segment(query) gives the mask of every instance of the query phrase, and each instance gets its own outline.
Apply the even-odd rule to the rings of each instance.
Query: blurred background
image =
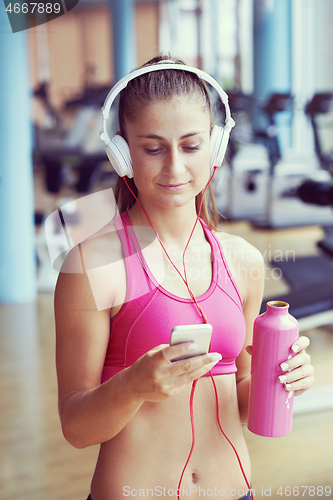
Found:
[[[243,236],[261,251],[266,261],[265,291],[262,312],[268,299],[282,299],[290,303],[290,311],[299,321],[301,332],[311,339],[310,353],[317,377],[312,390],[295,400],[293,431],[289,436],[274,439],[258,437],[243,427],[253,463],[253,484],[257,497],[332,497],[333,443],[333,228],[333,0],[327,0],[81,0],[75,8],[56,19],[13,35],[3,3],[0,7],[0,417],[0,498],[4,500],[54,500],[85,499],[99,448],[76,450],[63,439],[58,418],[54,349],[53,293],[59,267],[69,249],[112,219],[117,211],[113,195],[116,175],[107,159],[101,139],[101,108],[108,92],[116,81],[160,52],[182,58],[186,63],[209,72],[227,92],[234,121],[227,160],[214,181],[223,230]],[[215,100],[215,118],[223,124],[224,108]],[[111,110],[110,129],[117,130],[115,105]]]

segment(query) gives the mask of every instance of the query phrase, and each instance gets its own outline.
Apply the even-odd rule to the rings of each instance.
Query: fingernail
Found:
[[[196,343],[192,342],[189,342],[187,345],[187,347],[188,351],[192,351],[196,349],[198,347]]]
[[[299,345],[295,345],[291,347],[293,348],[292,349],[294,353],[298,352],[300,349]]]
[[[289,368],[289,364],[285,362],[286,363],[282,363],[280,366],[281,370],[283,371],[287,371]]]
[[[282,375],[278,377],[280,382],[282,383],[286,381],[287,379],[288,378],[284,375]]]
[[[292,389],[291,388],[291,384],[285,384],[285,388],[287,391],[291,391]]]
[[[211,358],[212,362],[217,362],[222,359],[222,358],[221,354],[217,353],[213,353],[215,354],[212,354]]]

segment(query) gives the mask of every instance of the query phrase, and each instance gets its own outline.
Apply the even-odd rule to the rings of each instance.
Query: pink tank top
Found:
[[[125,211],[122,215],[113,221],[122,244],[127,278],[126,300],[120,310],[111,321],[109,342],[102,374],[102,383],[120,371],[131,365],[146,352],[161,344],[170,344],[171,329],[177,325],[198,324],[204,322],[191,298],[181,298],[165,290],[155,279],[146,263],[128,215]],[[230,272],[219,241],[203,221],[199,218],[212,250],[213,275],[211,283],[207,291],[196,299],[213,328],[211,347],[211,351],[221,353],[223,359],[212,368],[212,375],[236,373],[237,369],[235,361],[244,344],[246,332],[245,320],[242,309],[242,302],[238,289]]]

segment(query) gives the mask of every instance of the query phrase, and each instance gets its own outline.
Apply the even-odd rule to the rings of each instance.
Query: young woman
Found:
[[[215,229],[205,203],[200,210],[200,218],[195,226],[202,194],[211,176],[210,163],[212,107],[206,85],[196,74],[180,70],[166,69],[145,74],[130,81],[120,95],[119,110],[120,135],[127,141],[133,165],[133,179],[119,179],[116,192],[121,216],[69,254],[58,280],[55,297],[59,410],[64,436],[74,447],[81,448],[100,443],[100,452],[91,487],[91,499],[96,500],[119,500],[126,496],[166,496],[173,498],[190,496],[194,499],[204,496],[239,498],[250,498],[246,481],[251,482],[250,462],[241,424],[246,422],[250,377],[252,328],[262,300],[264,266],[261,254],[244,240]],[[174,358],[190,353],[194,345],[190,342],[169,346],[171,329],[178,325],[203,323],[205,319],[214,327],[210,353],[173,362]],[[312,385],[313,371],[306,349],[310,341],[301,336],[294,346],[295,356],[288,361],[290,371],[286,375],[287,390],[300,394]],[[197,380],[193,397],[193,416],[195,431],[195,444],[178,490],[179,481],[191,448],[192,432],[190,413],[190,394]],[[230,444],[220,431],[217,420],[215,395],[210,370],[217,389],[220,422],[223,430],[237,451],[244,473]],[[158,267],[164,267],[161,282],[156,279]],[[147,64],[154,64],[166,58],[157,57]],[[161,250],[157,266],[157,248]]]

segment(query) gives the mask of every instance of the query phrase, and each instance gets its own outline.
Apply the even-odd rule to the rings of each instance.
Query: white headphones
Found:
[[[128,145],[124,138],[119,135],[115,135],[111,140],[108,134],[106,126],[110,111],[111,106],[117,96],[127,85],[132,80],[141,75],[154,71],[174,69],[191,72],[196,74],[203,80],[209,83],[218,93],[225,107],[226,113],[226,118],[224,127],[215,125],[212,130],[211,137],[211,145],[210,164],[211,168],[221,166],[223,161],[229,138],[230,131],[234,127],[235,123],[231,116],[227,95],[216,81],[211,76],[199,69],[181,64],[177,64],[170,60],[162,60],[156,64],[137,69],[121,79],[111,90],[106,98],[105,102],[102,109],[103,129],[100,136],[105,145],[107,155],[114,169],[120,177],[126,176],[132,179],[133,173],[132,162]]]

